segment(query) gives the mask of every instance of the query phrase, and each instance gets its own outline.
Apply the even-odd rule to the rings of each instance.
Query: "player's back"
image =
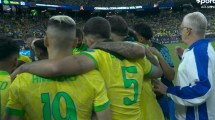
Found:
[[[144,73],[142,66],[135,61],[129,61],[116,56],[101,50],[89,50],[86,52],[81,53],[85,54],[94,60],[97,65],[98,69],[102,75],[105,81],[107,88],[108,96],[110,100],[111,104],[111,108],[112,116],[113,120],[142,120],[142,116],[140,108],[140,96],[142,88],[142,84]]]
[[[8,99],[8,90],[11,83],[11,79],[9,73],[8,73],[5,71],[0,71],[0,106],[1,104],[0,111],[0,119],[4,120],[3,119],[4,115],[4,109],[7,103]]]
[[[140,102],[141,108],[143,115],[144,120],[164,120],[163,112],[162,111],[160,106],[158,102],[157,103],[156,95],[153,90],[153,86],[151,82],[151,79],[146,79],[143,81],[143,85],[142,92],[144,94],[141,94],[141,100]]]
[[[153,90],[153,87],[151,79],[147,78],[146,77],[143,81],[142,92],[140,99],[141,98],[140,104],[142,112],[142,113],[144,120],[164,120],[163,112],[162,111],[160,106],[158,102],[157,103],[156,95]],[[145,64],[143,60],[141,59],[140,59],[137,61],[141,64]],[[154,57],[157,59],[157,58],[155,55]]]
[[[66,77],[62,77],[56,78],[51,80],[34,75],[26,73],[19,75],[16,79],[12,84],[10,89],[9,102],[8,102],[6,111],[9,115],[12,108],[14,109],[22,115],[24,115],[29,120],[53,120],[51,119],[60,120],[64,119],[69,120],[90,120],[93,109],[96,112],[106,109],[108,106],[108,100],[106,92],[104,88],[104,81],[98,71],[94,70],[85,74],[76,76]]]

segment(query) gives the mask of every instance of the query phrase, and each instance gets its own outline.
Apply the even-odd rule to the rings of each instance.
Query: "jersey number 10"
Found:
[[[55,96],[53,100],[52,104],[50,104],[50,97],[49,93],[45,93],[41,94],[41,100],[43,104],[44,102],[43,111],[43,119],[46,120],[51,120],[53,114],[53,116],[54,120],[77,120],[77,117],[75,105],[73,101],[69,95],[67,93],[63,92],[58,92]],[[65,98],[64,99],[66,103],[66,116],[62,116],[60,110],[60,100],[61,98]]]

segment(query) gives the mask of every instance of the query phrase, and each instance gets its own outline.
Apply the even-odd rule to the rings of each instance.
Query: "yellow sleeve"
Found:
[[[81,54],[83,54],[87,56],[91,59],[92,59],[96,66],[96,68],[98,68],[98,64],[101,62],[100,59],[101,55],[99,58],[99,50],[89,49],[88,50],[80,53]]]
[[[145,77],[149,75],[150,75],[153,70],[153,66],[150,62],[150,61],[146,59],[146,57],[143,58],[138,60],[138,62],[142,67],[144,71],[144,75]]]
[[[11,84],[10,76],[7,72],[3,71],[0,71],[0,119],[3,119],[4,117],[5,112],[4,111],[5,108],[8,100],[9,92],[9,88]]]
[[[33,61],[27,56],[20,55],[18,59],[18,60],[22,61],[26,63],[29,63]]]
[[[95,112],[99,112],[104,110],[108,108],[110,104],[109,100],[107,96],[107,92],[105,87],[105,83],[104,80],[101,75],[98,71],[95,71],[91,77],[90,75],[90,79],[92,76],[92,80],[89,80],[90,83],[93,87],[95,91],[94,103],[93,104],[94,110]]]
[[[19,84],[19,78],[21,77],[17,76],[18,77],[14,80],[9,89],[9,98],[6,106],[5,111],[8,115],[17,116],[24,116],[24,112],[25,113],[22,105],[21,104],[20,100],[19,100],[21,96],[20,97],[19,89],[20,91],[19,87],[20,89]]]
[[[72,50],[72,54],[75,55],[79,54],[81,52],[76,48]]]

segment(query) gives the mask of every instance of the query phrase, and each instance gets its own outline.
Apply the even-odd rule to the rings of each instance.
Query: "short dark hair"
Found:
[[[11,38],[0,36],[0,52],[1,50],[0,55],[0,60],[3,60],[8,58],[12,56],[13,55],[17,54],[18,56],[20,48],[18,42],[14,40],[11,39]]]
[[[153,37],[153,33],[152,28],[148,25],[142,22],[141,23],[135,24],[133,27],[134,30],[143,37],[147,40],[149,40]]]
[[[129,37],[131,37],[133,41],[138,41],[138,38],[136,34],[136,31],[132,30],[134,29],[129,28],[129,32],[128,33]]]
[[[34,46],[39,49],[42,50],[42,51],[47,53],[47,48],[44,44],[44,39],[40,38],[42,39],[39,39],[34,42]]]
[[[86,22],[86,23],[83,31],[85,35],[91,34],[89,35],[95,35],[101,38],[109,39],[111,34],[111,29],[110,24],[105,18],[99,17],[94,17],[90,19]]]
[[[120,36],[127,36],[128,34],[128,25],[124,19],[120,16],[112,16],[107,20],[110,22],[111,28],[111,32],[116,34]]]

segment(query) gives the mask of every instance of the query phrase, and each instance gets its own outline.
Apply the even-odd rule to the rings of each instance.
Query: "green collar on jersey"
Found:
[[[0,75],[9,75],[9,73],[5,71],[0,71]]]

